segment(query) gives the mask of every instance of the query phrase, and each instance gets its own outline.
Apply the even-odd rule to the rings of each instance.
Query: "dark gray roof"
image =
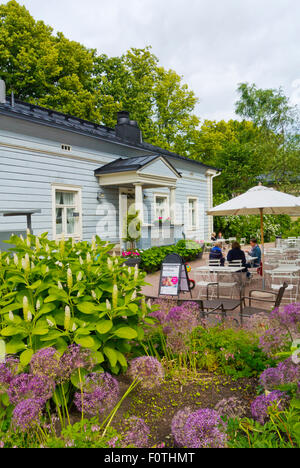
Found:
[[[143,168],[143,167],[159,158],[166,159],[160,155],[144,155],[146,156],[133,157],[125,159],[121,158],[101,167],[94,172],[96,176],[107,174],[124,172],[133,171],[137,171]],[[167,162],[178,176],[181,177],[177,170],[168,162]]]
[[[35,105],[23,102],[16,99],[11,104],[11,99],[7,98],[6,103],[0,105],[0,115],[4,115],[29,121],[33,123],[46,125],[52,127],[95,138],[116,144],[125,146],[137,149],[141,149],[148,152],[166,156],[173,159],[186,161],[202,167],[215,170],[220,171],[218,168],[204,164],[198,161],[173,153],[161,148],[145,142],[138,143],[118,137],[114,129],[79,118],[48,109]]]

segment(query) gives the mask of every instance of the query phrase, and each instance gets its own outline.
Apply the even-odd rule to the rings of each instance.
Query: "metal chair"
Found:
[[[265,291],[267,290],[251,290],[248,297],[243,297],[241,303],[241,322],[243,322],[243,318],[258,314],[264,314],[268,312],[268,310],[256,307],[253,307],[252,302],[262,302],[272,304],[272,310],[280,306],[284,296],[285,292],[288,287],[288,283],[285,282],[280,288],[277,293],[271,290]],[[255,297],[253,293],[258,293],[263,294],[274,297],[271,300],[264,297]],[[247,307],[246,305],[246,300],[250,301]]]

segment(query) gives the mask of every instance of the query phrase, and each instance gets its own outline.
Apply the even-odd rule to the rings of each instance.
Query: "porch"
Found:
[[[138,212],[141,225],[141,237],[137,244],[138,248],[145,249],[155,246],[169,245],[173,244],[183,237],[183,223],[176,224],[176,194],[177,182],[181,177],[180,173],[162,156],[153,155],[124,159],[119,159],[98,169],[95,173],[101,188],[119,188],[119,204],[118,208],[119,220],[119,236],[121,248],[126,248],[124,241],[124,229],[128,213]],[[159,190],[164,192],[153,196],[153,191]]]

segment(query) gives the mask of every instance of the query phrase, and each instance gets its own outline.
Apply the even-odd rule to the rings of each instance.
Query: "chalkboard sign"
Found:
[[[182,258],[177,254],[169,254],[165,259],[162,265],[160,280],[159,291],[159,295],[170,296],[179,296],[180,292],[191,292],[189,279],[185,264]]]

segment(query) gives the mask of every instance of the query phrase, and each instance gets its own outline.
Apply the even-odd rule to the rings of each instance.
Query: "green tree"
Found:
[[[299,113],[298,108],[290,104],[289,98],[284,95],[282,89],[258,89],[255,84],[250,85],[246,83],[241,83],[238,88],[240,98],[236,103],[236,113],[242,117],[251,120],[256,127],[260,129],[261,133],[260,149],[262,154],[268,155],[267,162],[264,172],[265,180],[270,182],[277,186],[288,190],[292,190],[294,184],[298,185],[300,156]]]
[[[95,51],[89,50],[80,44],[66,39],[61,32],[54,36],[52,28],[46,25],[41,21],[35,21],[26,8],[18,4],[15,0],[11,0],[5,5],[0,5],[0,69],[1,77],[6,81],[8,93],[14,92],[18,98],[22,100],[95,121],[99,121],[101,117],[100,111],[97,107],[97,93],[94,88],[93,75]]]

